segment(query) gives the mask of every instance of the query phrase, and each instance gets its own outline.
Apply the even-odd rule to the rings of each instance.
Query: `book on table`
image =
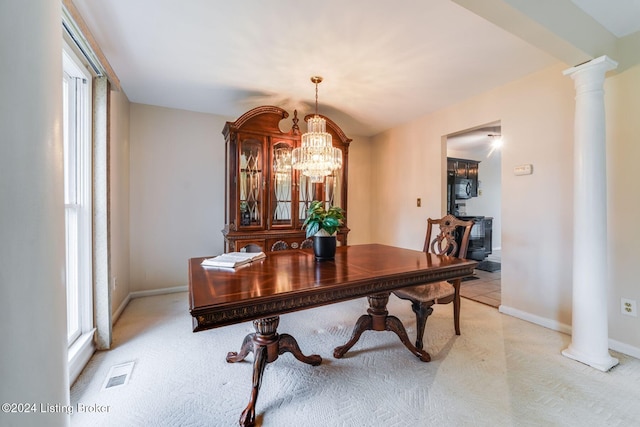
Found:
[[[225,253],[221,255],[203,260],[201,265],[205,266],[214,267],[234,268],[243,265],[265,258],[266,254],[263,252],[254,253],[246,252],[231,252],[229,253]]]

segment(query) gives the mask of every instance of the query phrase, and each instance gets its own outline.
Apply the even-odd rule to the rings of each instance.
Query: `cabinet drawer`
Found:
[[[313,244],[313,239],[307,239],[303,236],[300,237],[296,237],[275,239],[268,239],[267,241],[268,251],[273,251],[295,249],[307,248],[311,248]]]
[[[236,240],[232,246],[231,250],[237,252],[241,252],[245,251],[250,252],[255,252],[266,251],[266,241],[263,239],[253,239],[249,240]]]

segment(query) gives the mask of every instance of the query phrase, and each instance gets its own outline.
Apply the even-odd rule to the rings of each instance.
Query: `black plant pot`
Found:
[[[316,261],[334,260],[335,255],[336,251],[337,241],[336,236],[313,236],[313,247]]]

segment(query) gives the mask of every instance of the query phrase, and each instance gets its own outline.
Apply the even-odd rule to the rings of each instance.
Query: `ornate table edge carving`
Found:
[[[417,275],[412,274],[390,278],[381,277],[379,281],[342,287],[334,286],[320,287],[312,293],[308,289],[297,296],[292,296],[285,301],[277,300],[270,301],[266,299],[262,301],[256,299],[249,301],[227,306],[216,306],[215,311],[206,308],[191,310],[191,314],[193,318],[193,332],[224,326],[232,324],[286,313],[348,300],[419,284],[434,282],[472,275],[475,263],[444,270],[435,273],[431,272]]]

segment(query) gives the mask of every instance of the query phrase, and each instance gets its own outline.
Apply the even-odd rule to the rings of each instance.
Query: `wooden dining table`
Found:
[[[238,352],[228,352],[226,360],[231,363],[242,361],[251,351],[254,357],[253,380],[250,401],[240,417],[240,426],[253,426],[255,422],[255,408],[262,378],[266,364],[273,362],[283,353],[288,352],[303,363],[319,365],[322,359],[319,355],[303,355],[296,339],[292,335],[277,333],[280,315],[287,313],[362,297],[368,297],[369,309],[356,321],[351,338],[347,343],[334,349],[333,356],[341,359],[366,330],[395,332],[407,349],[425,363],[431,359],[426,351],[415,347],[409,338],[403,325],[397,317],[389,315],[386,306],[392,290],[414,285],[459,278],[471,275],[478,262],[379,244],[364,244],[338,247],[334,260],[316,261],[312,250],[305,249],[271,252],[264,259],[233,269],[222,269],[201,266],[204,257],[189,259],[189,302],[194,332],[252,320],[256,332],[246,336]]]

